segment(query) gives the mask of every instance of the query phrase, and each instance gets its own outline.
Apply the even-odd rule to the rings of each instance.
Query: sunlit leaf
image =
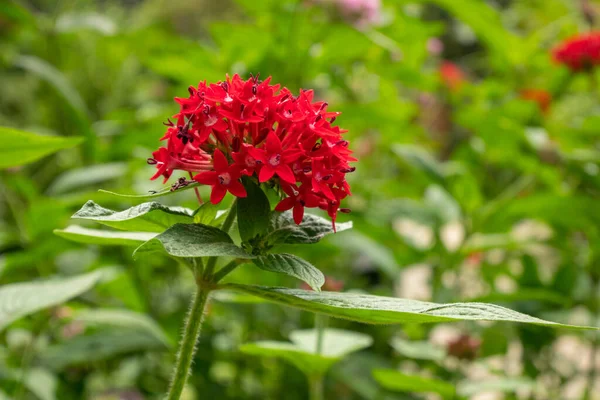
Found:
[[[518,390],[527,389],[533,389],[535,386],[535,382],[526,378],[515,378],[504,377],[492,380],[489,379],[469,382],[460,382],[457,388],[458,393],[463,396],[473,396],[479,393],[490,392],[514,393]]]
[[[367,335],[355,332],[329,328],[324,330],[322,340],[322,353],[317,352],[318,333],[315,329],[295,331],[290,334],[291,342],[263,341],[243,345],[239,348],[243,353],[265,357],[274,357],[286,360],[308,375],[316,373],[325,373],[334,363],[351,353],[369,347],[372,343],[372,338]]]
[[[446,351],[442,348],[435,345],[427,341],[415,341],[407,340],[396,337],[390,341],[391,346],[400,354],[410,359],[415,359],[439,361],[443,360],[446,356]]]
[[[151,239],[156,236],[156,233],[146,232],[134,232],[91,229],[73,225],[72,225],[64,229],[55,229],[54,233],[59,236],[75,242],[87,244],[110,245],[138,246]]]
[[[0,127],[0,136],[2,140],[0,144],[0,169],[3,169],[28,164],[60,150],[73,147],[81,143],[84,138],[39,135],[6,127]]]
[[[20,318],[46,308],[63,303],[87,291],[97,283],[103,276],[103,271],[99,270],[87,274],[66,278],[58,278],[45,281],[21,283],[6,285],[0,288],[0,330],[4,328],[12,322]]]

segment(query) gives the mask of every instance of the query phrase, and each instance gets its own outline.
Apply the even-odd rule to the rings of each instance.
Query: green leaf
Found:
[[[60,370],[73,365],[83,365],[112,358],[123,354],[151,350],[163,350],[166,348],[164,343],[153,335],[146,332],[134,329],[121,329],[105,329],[90,335],[86,335],[78,336],[63,343],[51,346],[42,352],[40,356],[40,360],[42,364],[56,370]]]
[[[353,293],[323,292],[317,292],[305,290],[235,284],[223,284],[221,288],[234,290],[254,295],[272,302],[297,308],[315,313],[319,313],[364,323],[379,324],[412,323],[428,323],[470,320],[475,321],[501,321],[527,323],[538,325],[579,329],[589,329],[596,330],[600,328],[559,324],[554,322],[547,321],[491,304],[477,303],[464,303],[438,304],[413,300]]]
[[[273,212],[270,217],[269,240],[270,244],[276,244],[280,243],[287,244],[310,244],[317,243],[327,235],[334,233],[333,227],[331,221],[321,217],[309,214],[305,214],[300,225],[295,224],[291,211],[281,212]],[[339,232],[346,230],[351,229],[353,225],[351,221],[344,223],[336,223],[336,231]]]
[[[48,189],[47,194],[52,196],[56,195],[69,193],[75,190],[95,186],[103,182],[109,181],[123,176],[127,170],[127,163],[108,163],[73,169],[67,171],[54,180]]]
[[[535,381],[525,378],[514,378],[502,377],[498,379],[467,382],[462,382],[458,384],[457,390],[460,395],[469,397],[484,392],[495,392],[512,393],[524,389],[532,389],[535,385]]]
[[[242,241],[246,242],[266,232],[269,226],[270,206],[268,198],[260,187],[250,179],[244,179],[244,183],[247,193],[247,197],[237,199],[237,217],[239,233]]]
[[[440,361],[446,357],[446,350],[427,341],[412,341],[394,337],[390,342],[391,346],[400,354],[408,358],[413,359]]]
[[[6,285],[0,288],[0,331],[12,322],[20,318],[46,308],[54,306],[65,302],[87,291],[99,281],[103,275],[103,271],[99,270],[87,274],[66,278],[58,278],[46,281],[21,283]]]
[[[41,135],[36,134],[5,127],[0,127],[0,136],[3,140],[0,144],[0,169],[4,169],[27,164],[35,161],[60,150],[73,147],[81,143],[84,138],[70,137],[64,137]]]
[[[371,346],[374,340],[369,336],[361,333],[331,328],[326,328],[322,338],[322,356],[340,359],[349,354]],[[317,354],[318,338],[318,331],[315,329],[309,329],[305,330],[299,330],[293,331],[290,335],[290,340],[297,346],[305,351],[313,354]]]
[[[59,236],[72,241],[86,244],[109,245],[139,246],[140,245],[156,236],[156,233],[148,232],[135,232],[113,231],[86,228],[74,225],[71,225],[64,229],[55,229],[54,233]]]
[[[290,336],[292,343],[272,341],[261,341],[243,345],[239,348],[243,353],[265,357],[274,357],[286,360],[308,375],[319,373],[323,374],[335,363],[350,353],[369,347],[372,343],[372,338],[367,335],[354,332],[328,328],[323,331],[322,354],[317,353],[317,341],[318,334],[316,329],[293,331]]]
[[[156,252],[165,253],[174,257],[201,257],[224,256],[248,259],[255,257],[247,253],[241,248],[235,245],[228,234],[215,227],[199,224],[177,224],[138,247],[133,254],[135,258],[142,253],[151,253]]]
[[[78,211],[71,218],[90,220],[118,229],[134,231],[162,232],[166,229],[177,223],[193,223],[192,211],[181,207],[168,207],[156,202],[143,203],[123,211],[118,212],[103,207],[90,200]]]
[[[169,348],[172,344],[168,337],[158,323],[148,316],[143,314],[124,309],[87,309],[78,312],[72,320],[85,323],[87,325],[92,325],[109,326],[119,328],[125,328],[129,330],[135,330],[144,332],[154,337]]]
[[[394,153],[404,160],[409,165],[415,169],[424,173],[429,176],[430,179],[437,181],[444,181],[448,177],[458,172],[459,168],[456,164],[450,163],[444,163],[437,160],[426,150],[418,146],[403,144],[396,144],[392,146]]]
[[[131,199],[140,199],[138,200],[147,199],[152,199],[174,194],[182,192],[188,190],[196,188],[201,184],[194,182],[176,190],[172,190],[171,187],[168,187],[158,191],[146,194],[137,195],[127,194],[122,194],[100,189],[99,192],[122,198]]]
[[[60,94],[69,105],[82,114],[87,114],[87,108],[83,99],[74,87],[70,83],[62,72],[46,61],[40,58],[32,56],[20,56],[15,60],[15,65],[36,75],[50,83]]]
[[[305,260],[291,254],[283,253],[281,254],[271,254],[264,256],[260,256],[253,260],[254,264],[265,271],[275,272],[285,274],[299,279],[307,283],[314,291],[320,291],[321,286],[325,283],[325,278],[321,271]]]
[[[394,391],[417,393],[439,393],[443,398],[450,399],[455,398],[455,389],[454,385],[438,379],[424,377],[420,376],[404,374],[396,370],[382,369],[377,369],[372,372],[374,377],[380,385],[389,390]]]
[[[194,219],[194,223],[198,223],[208,225],[212,223],[217,217],[218,207],[210,202],[206,202],[199,207],[193,214]]]

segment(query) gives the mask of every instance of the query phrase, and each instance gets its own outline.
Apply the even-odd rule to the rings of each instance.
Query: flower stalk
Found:
[[[176,364],[173,374],[169,391],[166,400],[179,400],[189,376],[196,348],[196,343],[200,335],[202,325],[204,316],[204,311],[207,304],[209,295],[211,290],[209,288],[198,286],[188,314],[183,336],[178,352]]]

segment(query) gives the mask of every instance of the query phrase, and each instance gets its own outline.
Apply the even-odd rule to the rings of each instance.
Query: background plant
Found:
[[[496,303],[543,318],[597,326],[597,147],[595,131],[598,104],[594,73],[572,75],[552,62],[548,51],[562,38],[589,29],[589,11],[578,2],[438,2],[383,2],[381,25],[357,28],[333,9],[292,2],[181,3],[177,5],[151,1],[132,5],[81,3],[10,3],[2,8],[2,68],[1,124],[23,130],[86,138],[85,143],[26,166],[2,171],[1,284],[5,285],[58,275],[65,277],[108,266],[113,279],[92,275],[91,280],[107,279],[66,307],[55,307],[14,322],[1,332],[2,390],[13,397],[47,395],[63,398],[126,396],[160,397],[168,383],[172,357],[164,346],[175,346],[193,284],[184,270],[155,257],[132,262],[129,250],[74,245],[52,234],[88,199],[115,210],[125,209],[141,201],[96,192],[97,188],[137,194],[161,188],[147,180],[150,170],[143,162],[161,134],[164,116],[172,113],[171,98],[184,92],[191,81],[222,79],[224,72],[271,74],[293,90],[310,86],[344,113],[339,117],[362,161],[351,180],[354,196],[349,198],[354,230],[328,238],[309,250],[293,250],[334,277],[345,280],[346,289],[444,302],[476,299]],[[527,325],[461,323],[452,327],[482,340],[476,361],[433,360],[390,348],[392,338],[445,345],[442,328],[430,326],[380,327],[335,320],[333,327],[368,333],[376,345],[349,357],[328,374],[325,386],[340,398],[374,398],[380,389],[364,370],[398,368],[405,374],[451,381],[524,378],[529,386],[509,390],[507,397],[591,398],[595,336],[585,332],[541,329]],[[290,331],[314,325],[310,314],[245,303],[246,296],[223,296],[213,307],[201,346],[207,350],[197,357],[188,396],[198,387],[207,398],[253,398],[258,396],[307,398],[305,381],[296,369],[239,354],[238,344],[258,340],[286,340]],[[279,275],[237,269],[232,279],[266,285],[294,286],[294,281]],[[457,63],[466,78],[456,91],[444,86],[437,70],[443,58]],[[545,114],[520,94],[531,87],[550,91],[553,101]],[[160,199],[167,204],[193,207],[195,199],[191,191]],[[442,39],[443,51],[437,53],[434,38]],[[25,370],[44,378],[26,379]],[[45,382],[40,391],[27,382]],[[105,350],[90,352],[90,342]],[[419,396],[410,390],[396,396]],[[486,379],[475,373],[482,365]],[[574,357],[567,350],[580,347]]]

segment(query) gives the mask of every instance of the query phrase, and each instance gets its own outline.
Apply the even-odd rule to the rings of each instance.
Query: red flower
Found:
[[[230,166],[225,156],[221,151],[216,149],[213,156],[214,164],[214,171],[203,172],[194,176],[194,180],[200,183],[212,186],[211,199],[211,203],[218,204],[224,197],[228,191],[235,196],[243,198],[247,196],[246,190],[239,180],[241,173],[238,165],[233,165]]]
[[[467,81],[465,73],[462,70],[458,65],[452,62],[448,61],[444,61],[441,65],[439,69],[439,73],[443,83],[448,88],[453,91],[457,90]]]
[[[551,94],[545,90],[541,89],[525,89],[520,92],[520,97],[525,100],[529,100],[537,103],[539,107],[543,113],[548,113],[552,98]]]
[[[284,197],[275,209],[279,211],[293,209],[294,221],[301,223],[305,207],[317,207],[327,211],[334,223],[338,211],[347,212],[347,209],[340,209],[340,202],[351,193],[345,175],[355,170],[349,164],[356,161],[342,136],[346,131],[332,124],[340,113],[327,111],[328,103],[314,102],[312,90],[302,90],[296,97],[286,88],[270,84],[270,78],[262,81],[255,77],[245,80],[236,75],[216,84],[201,83],[196,87],[189,87],[189,98],[175,98],[181,109],[174,117],[177,123],[169,121],[167,131],[161,140],[167,141],[166,146],[156,151],[148,162],[157,166],[157,171],[152,179],[162,176],[167,180],[176,169],[193,173],[194,180],[212,187],[211,202],[215,204],[222,200],[227,191],[238,197],[246,197],[246,192],[239,179],[244,174],[262,182],[270,182],[273,187],[281,186]]]
[[[576,72],[583,70],[592,68],[600,64],[600,32],[592,32],[586,34],[574,36],[557,45],[552,51],[552,56],[555,62],[565,65],[573,71]]]
[[[320,203],[321,199],[309,189],[311,187],[305,184],[299,189],[294,185],[282,185],[282,189],[289,197],[285,198],[278,203],[274,210],[282,212],[293,208],[293,216],[294,220],[297,224],[301,224],[304,214],[304,207],[318,207]]]

